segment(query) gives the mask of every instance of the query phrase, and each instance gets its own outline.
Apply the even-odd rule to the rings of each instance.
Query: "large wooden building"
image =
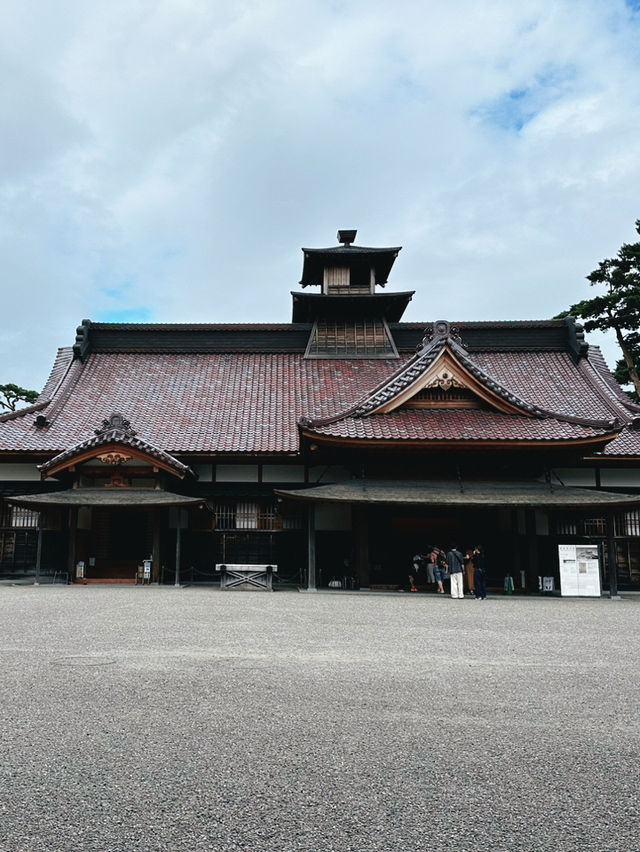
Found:
[[[591,542],[601,553],[603,586],[611,590],[640,588],[640,411],[616,385],[598,349],[589,345],[573,319],[511,322],[401,322],[412,292],[383,291],[399,249],[355,246],[355,231],[340,231],[338,246],[303,250],[302,289],[294,291],[291,324],[120,324],[81,322],[73,346],[60,349],[49,379],[35,405],[0,417],[0,575],[6,579],[72,577],[83,562],[85,581],[132,581],[142,560],[152,557],[152,579],[159,582],[213,581],[219,563],[278,564],[278,581],[313,589],[337,580],[353,588],[405,588],[412,556],[433,544],[486,545],[490,586],[500,587],[507,572],[518,590],[536,592],[540,575],[558,577],[558,544]]]

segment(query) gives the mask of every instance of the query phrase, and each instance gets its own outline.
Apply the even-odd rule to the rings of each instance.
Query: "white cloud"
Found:
[[[331,244],[338,227],[357,227],[364,244],[404,244],[390,286],[417,290],[408,320],[548,317],[587,294],[586,274],[634,233],[640,185],[640,65],[636,51],[640,22],[623,0],[458,2],[302,1],[248,0],[234,4],[193,0],[27,3],[0,9],[0,69],[5,80],[0,141],[0,246],[4,262],[3,315],[10,318],[11,334],[0,338],[1,380],[41,386],[57,345],[72,344],[76,322],[104,311],[148,310],[154,320],[275,321],[290,318],[290,293],[300,277],[300,246]]]

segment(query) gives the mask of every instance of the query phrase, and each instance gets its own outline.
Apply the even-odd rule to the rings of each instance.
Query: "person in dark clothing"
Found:
[[[464,595],[463,588],[463,556],[454,543],[446,555],[446,561],[449,569],[451,589],[451,597],[455,599],[462,599]]]
[[[486,559],[483,547],[479,545],[474,548],[472,556],[474,567],[474,583],[476,599],[483,600],[487,598],[486,587]]]

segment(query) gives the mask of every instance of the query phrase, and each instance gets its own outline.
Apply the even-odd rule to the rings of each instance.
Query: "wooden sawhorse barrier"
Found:
[[[277,572],[277,565],[255,565],[222,563],[216,565],[216,572],[220,572],[221,578],[220,589],[225,590],[248,591],[254,590],[265,591],[273,591],[273,573]]]

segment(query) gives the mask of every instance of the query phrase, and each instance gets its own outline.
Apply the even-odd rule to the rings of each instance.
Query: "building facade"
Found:
[[[73,345],[60,349],[48,381],[35,405],[0,417],[0,576],[9,580],[59,579],[133,582],[143,559],[151,559],[151,579],[157,582],[215,582],[217,564],[277,564],[277,583],[304,587],[405,588],[413,556],[433,545],[486,546],[490,587],[501,588],[508,573],[518,591],[537,592],[541,575],[559,579],[558,545],[584,542],[598,548],[605,589],[640,589],[640,411],[617,386],[597,348],[589,345],[573,319],[511,322],[402,322],[413,293],[385,290],[399,247],[372,248],[355,245],[356,231],[340,231],[338,246],[304,250],[301,288],[293,292],[292,322],[279,324],[118,324],[81,322]]]

